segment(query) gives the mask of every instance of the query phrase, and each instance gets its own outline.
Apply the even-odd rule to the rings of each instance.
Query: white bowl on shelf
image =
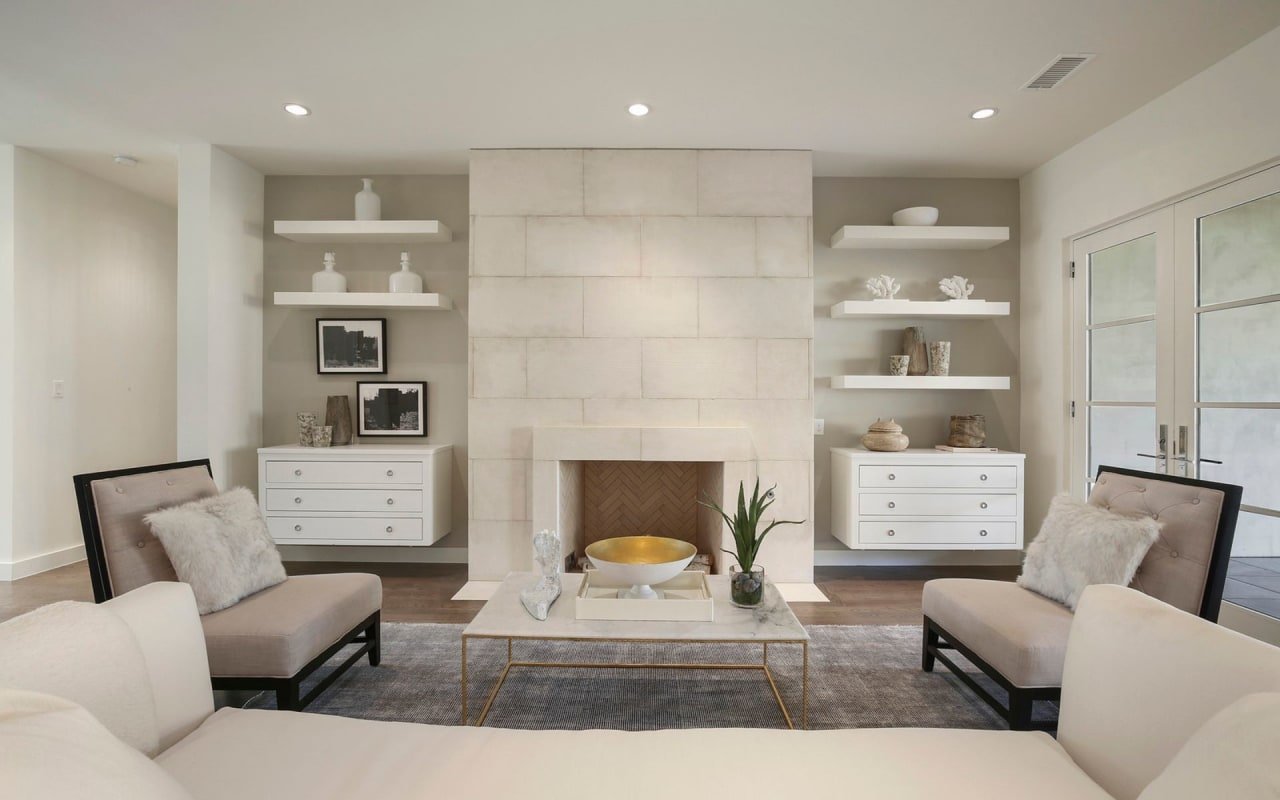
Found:
[[[652,588],[652,584],[661,584],[677,576],[687,567],[698,551],[692,543],[671,538],[650,536],[622,536],[597,541],[587,546],[585,552],[592,564],[606,579],[615,584],[628,584],[631,588],[619,590],[618,597],[624,599],[658,599],[662,595]]]
[[[896,226],[931,226],[936,224],[940,213],[936,207],[921,206],[901,209],[892,214],[892,224]]]

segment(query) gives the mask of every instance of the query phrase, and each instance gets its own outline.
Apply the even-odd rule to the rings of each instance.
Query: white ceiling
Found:
[[[3,0],[0,10],[0,140],[17,143],[170,201],[176,193],[175,145],[184,141],[213,141],[269,174],[465,173],[468,149],[480,147],[727,147],[812,149],[818,175],[1017,177],[1280,24],[1278,0],[572,0],[364,0],[116,0]],[[1019,88],[1060,53],[1095,52],[1098,57],[1055,90],[1037,93]],[[291,118],[280,109],[284,101],[304,102],[315,112],[308,119]],[[134,169],[111,164],[111,152],[131,152],[144,162]],[[969,111],[990,104],[1002,110],[992,121],[971,122]],[[639,99],[654,108],[648,118],[630,118],[625,106]]]

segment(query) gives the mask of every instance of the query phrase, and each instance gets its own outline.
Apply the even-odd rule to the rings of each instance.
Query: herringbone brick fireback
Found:
[[[697,544],[698,494],[697,464],[686,462],[587,461],[584,470],[585,539],[588,544],[601,539],[632,535],[650,535],[671,537]]]

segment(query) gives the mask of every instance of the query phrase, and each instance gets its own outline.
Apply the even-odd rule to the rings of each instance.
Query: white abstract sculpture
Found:
[[[959,274],[939,281],[939,288],[945,295],[954,300],[963,300],[968,299],[975,289],[974,285]]]
[[[562,590],[561,573],[563,568],[561,539],[556,531],[542,530],[533,537],[533,553],[537,579],[535,584],[521,591],[520,598],[524,607],[535,619],[546,620],[551,606],[560,595]]]
[[[890,276],[883,274],[875,278],[869,279],[866,283],[866,287],[872,294],[875,299],[892,300],[901,288],[900,284]]]

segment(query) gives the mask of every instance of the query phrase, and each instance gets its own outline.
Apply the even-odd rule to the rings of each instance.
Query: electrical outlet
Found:
[[[65,394],[64,389],[65,382],[62,380],[53,380],[52,385],[52,397],[56,399],[64,398]]]
[[[814,435],[823,435],[825,431],[825,420],[820,418],[815,418],[813,424],[813,431]]]

